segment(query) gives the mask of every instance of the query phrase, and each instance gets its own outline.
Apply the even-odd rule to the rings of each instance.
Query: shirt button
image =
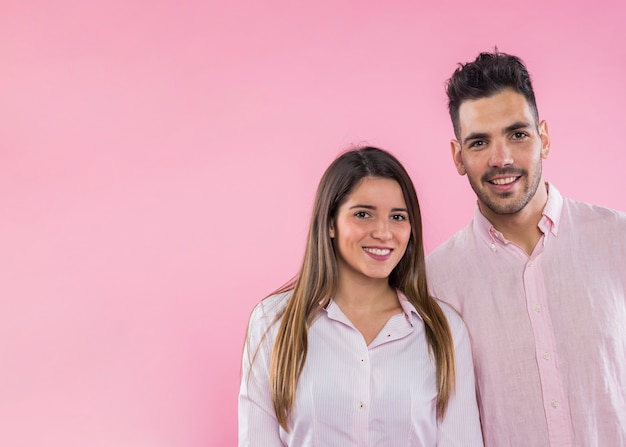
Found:
[[[365,363],[365,358],[361,358],[360,361],[361,363]]]
[[[538,313],[540,312],[541,308],[541,306],[537,304],[536,303],[533,307],[533,310]]]
[[[365,405],[362,401],[359,405],[360,410],[361,409],[365,408]]]
[[[558,406],[558,402],[554,399],[552,400],[551,401],[551,405],[553,408],[557,408]]]
[[[490,247],[494,252],[496,249],[496,245],[497,244],[493,243],[491,245],[490,243]]]
[[[550,360],[550,354],[547,352],[546,351],[543,355],[543,358],[546,360]]]
[[[527,264],[527,265],[529,268],[533,266],[533,261],[529,261]]]

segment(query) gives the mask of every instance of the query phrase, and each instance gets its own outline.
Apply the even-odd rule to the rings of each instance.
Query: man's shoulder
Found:
[[[600,205],[584,202],[569,198],[564,198],[564,206],[563,210],[565,214],[566,218],[570,219],[573,224],[577,225],[584,224],[588,224],[596,226],[599,224],[613,226],[617,228],[626,228],[626,212]]]
[[[472,228],[473,228],[473,220],[467,225],[449,238],[434,249],[427,257],[427,263],[434,264],[444,261],[448,264],[452,260],[466,257],[470,250],[476,243]]]

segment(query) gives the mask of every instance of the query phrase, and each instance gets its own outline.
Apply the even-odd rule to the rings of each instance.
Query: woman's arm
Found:
[[[261,302],[251,314],[244,350],[242,362],[242,376],[238,404],[238,425],[239,447],[280,447],[284,446],[280,438],[280,427],[275,416],[270,394],[269,379],[269,368],[273,342],[273,338],[267,330],[272,324],[272,318],[265,314],[264,308],[267,303]]]
[[[483,447],[483,441],[476,397],[474,371],[469,338],[466,327],[459,316],[449,307],[443,310],[448,317],[455,345],[456,377],[456,388],[449,401],[448,408],[444,418],[440,423],[438,437],[438,447]]]

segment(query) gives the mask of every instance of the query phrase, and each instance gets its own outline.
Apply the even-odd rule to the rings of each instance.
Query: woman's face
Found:
[[[411,234],[411,225],[407,208],[400,185],[394,180],[377,177],[366,177],[360,181],[339,209],[334,223],[329,230],[334,240],[337,257],[340,281],[352,279],[358,281],[387,279],[405,253]]]

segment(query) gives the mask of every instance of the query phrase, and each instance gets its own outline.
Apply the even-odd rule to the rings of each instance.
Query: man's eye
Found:
[[[486,142],[482,140],[478,140],[473,142],[472,142],[469,147],[472,148],[479,148],[487,144],[486,143]]]
[[[522,139],[528,136],[528,134],[524,132],[515,132],[513,135],[513,139]]]

